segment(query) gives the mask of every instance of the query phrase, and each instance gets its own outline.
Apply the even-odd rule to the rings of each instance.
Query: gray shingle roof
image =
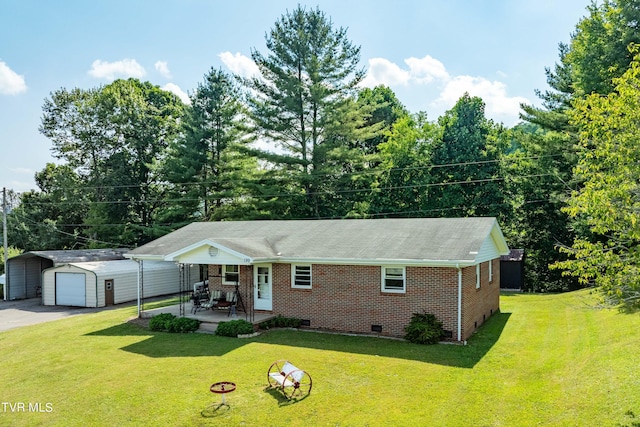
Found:
[[[38,251],[31,251],[12,257],[17,259],[22,258],[40,257],[52,260],[56,265],[61,264],[75,262],[104,261],[119,260],[127,259],[123,255],[131,250],[127,248],[120,248],[116,249],[96,249],[74,250],[60,250]]]
[[[287,259],[368,260],[383,259],[414,260],[472,260],[484,243],[492,234],[504,242],[495,218],[409,218],[402,219],[297,220],[206,222],[193,223],[131,251],[128,256],[140,257],[167,256],[202,241],[208,240],[256,259],[282,257]],[[499,250],[508,250],[505,243]]]

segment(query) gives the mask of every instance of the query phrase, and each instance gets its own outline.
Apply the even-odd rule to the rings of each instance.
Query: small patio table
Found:
[[[225,406],[230,407],[226,404],[225,395],[236,390],[236,384],[232,382],[222,381],[223,382],[218,382],[211,385],[210,390],[211,392],[222,395],[222,402],[217,407]]]

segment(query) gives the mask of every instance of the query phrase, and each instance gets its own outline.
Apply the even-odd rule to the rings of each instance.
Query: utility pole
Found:
[[[3,209],[2,207],[3,213],[3,236],[4,258],[4,264],[5,284],[7,283],[8,279],[7,269],[8,249],[7,226],[7,196],[6,187],[3,187]],[[5,285],[3,291],[4,298],[6,299],[6,285]]]

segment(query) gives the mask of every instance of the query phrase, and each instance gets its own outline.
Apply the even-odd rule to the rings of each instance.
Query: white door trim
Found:
[[[255,264],[253,269],[254,275],[254,308],[257,310],[272,310],[272,291],[273,287],[272,282],[273,282],[272,275],[272,264]]]

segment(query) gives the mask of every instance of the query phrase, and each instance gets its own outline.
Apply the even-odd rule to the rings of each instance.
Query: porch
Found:
[[[150,318],[163,313],[169,313],[178,317],[183,317],[195,319],[201,322],[200,330],[204,332],[214,332],[219,322],[223,322],[240,319],[246,320],[255,325],[275,317],[275,315],[269,312],[255,312],[245,313],[241,310],[235,312],[228,309],[202,309],[193,314],[192,305],[190,302],[183,305],[184,315],[181,316],[181,305],[179,304],[152,309],[146,309],[140,312],[141,318]]]

